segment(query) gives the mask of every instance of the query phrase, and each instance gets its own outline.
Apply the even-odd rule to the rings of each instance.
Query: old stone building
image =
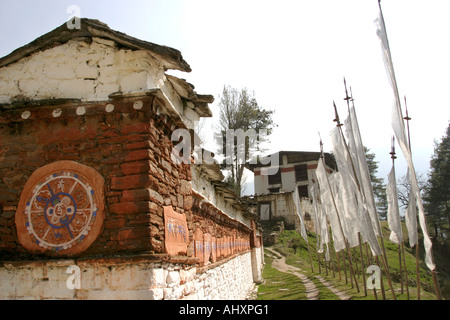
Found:
[[[295,204],[293,199],[294,191],[297,191],[299,198],[310,198],[309,187],[316,183],[315,170],[320,159],[320,152],[288,151],[281,151],[266,157],[277,160],[272,162],[265,165],[248,163],[247,166],[254,174],[254,181],[255,195],[250,198],[257,204],[258,211],[258,215],[261,221],[267,221],[281,218],[288,227],[298,230],[300,222]],[[327,170],[331,172],[336,170],[336,162],[330,153],[324,153],[324,157]],[[311,230],[311,225],[309,213],[302,210],[303,219]],[[273,166],[275,161],[279,165],[271,169],[279,169],[275,172],[268,172],[268,167]]]
[[[0,299],[242,299],[261,277],[262,247],[256,218],[242,201],[220,181],[223,177],[217,165],[178,161],[173,149],[179,140],[173,138],[172,132],[180,128],[193,137],[194,122],[201,117],[212,117],[208,104],[213,102],[213,96],[195,93],[193,86],[184,80],[167,74],[170,69],[191,72],[190,67],[178,50],[133,38],[110,28],[97,20],[81,19],[79,29],[69,28],[65,24],[0,59]],[[191,160],[196,156],[193,152],[186,157]]]

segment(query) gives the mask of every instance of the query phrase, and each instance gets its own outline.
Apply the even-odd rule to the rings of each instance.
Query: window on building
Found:
[[[307,167],[307,165],[297,165],[293,168],[295,168],[295,173],[296,181],[304,181],[308,180]]]
[[[261,220],[270,220],[272,215],[271,214],[271,203],[269,202],[263,202],[265,203],[260,203],[259,208],[259,215]]]
[[[308,194],[308,186],[306,185],[304,186],[298,186],[298,193],[300,198],[306,197],[305,198],[309,197]]]
[[[280,188],[279,187],[277,188],[270,188],[267,190],[271,193],[279,193],[280,192]]]
[[[281,184],[281,170],[279,169],[276,174],[268,175],[269,185]]]

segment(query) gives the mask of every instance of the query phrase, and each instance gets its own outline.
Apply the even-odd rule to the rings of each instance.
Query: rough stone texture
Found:
[[[134,99],[114,100],[103,103],[93,103],[84,105],[87,111],[85,116],[77,116],[73,113],[76,108],[63,108],[62,116],[55,118],[51,115],[54,107],[42,107],[36,110],[32,109],[32,116],[24,121],[17,110],[3,111],[0,123],[0,255],[7,259],[15,259],[26,258],[27,253],[18,242],[14,218],[21,192],[30,175],[41,166],[60,160],[72,160],[95,169],[105,180],[105,214],[104,227],[100,236],[82,256],[125,252],[129,253],[147,251],[164,252],[164,227],[162,203],[173,206],[178,213],[185,213],[185,205],[189,203],[187,186],[191,176],[189,165],[171,163],[171,151],[173,146],[169,134],[174,123],[164,114],[156,115],[157,104],[153,97],[147,97],[143,100],[143,108],[138,111],[133,109]],[[104,109],[107,104],[112,104],[116,107],[114,113],[107,113]],[[177,203],[183,187],[183,203]],[[176,175],[179,179],[168,179]]]
[[[174,145],[170,138],[175,129],[192,129],[200,116],[212,116],[207,105],[213,101],[213,96],[195,94],[193,86],[182,80],[165,74],[168,61],[150,49],[138,46],[125,35],[113,32],[101,23],[84,21],[91,24],[90,32],[99,31],[112,37],[113,41],[88,33],[79,38],[63,32],[69,39],[39,46],[40,41],[50,41],[55,34],[51,33],[0,61],[0,155],[0,299],[242,299],[253,284],[254,275],[252,254],[250,248],[252,233],[248,211],[221,186],[221,195],[215,193],[215,185],[209,184],[208,192],[214,193],[210,200],[192,189],[192,167],[190,163],[176,164],[171,156]],[[104,178],[104,215],[103,227],[98,237],[86,251],[52,260],[47,256],[32,254],[20,244],[14,219],[19,210],[19,199],[26,182],[37,168],[63,160],[71,160],[94,169]],[[187,250],[179,256],[166,251],[164,205],[186,218],[188,241]],[[201,260],[195,257],[193,236],[196,231],[209,235],[202,247],[217,251],[206,253]],[[75,265],[80,268],[81,289],[69,289],[67,268]],[[221,180],[216,171],[207,179]]]
[[[73,260],[43,261],[20,263],[4,263],[0,268],[0,278],[2,282],[0,289],[0,299],[44,300],[48,299],[105,300],[176,300],[180,299],[193,300],[222,300],[227,299],[240,300],[245,299],[249,292],[253,287],[251,253],[247,252],[233,257],[219,265],[213,265],[205,270],[201,270],[194,266],[166,263],[157,263],[149,261],[138,261],[128,262],[109,260],[96,260],[82,261]],[[70,266],[78,266],[79,274],[80,288],[71,288],[66,283],[73,283],[75,273],[67,271]]]
[[[59,98],[69,98],[87,100],[108,100],[108,94],[120,91],[124,92],[143,91],[152,88],[158,88],[164,85],[164,67],[147,52],[143,50],[136,50],[118,49],[115,42],[94,37],[90,43],[86,41],[72,40],[62,45],[38,52],[15,63],[4,67],[0,75],[0,80],[4,83],[0,88],[0,103],[9,103],[18,97],[25,97],[36,100]]]

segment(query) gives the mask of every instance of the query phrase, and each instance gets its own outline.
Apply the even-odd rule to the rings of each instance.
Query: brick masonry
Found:
[[[0,277],[4,283],[15,283],[2,287],[0,298],[27,299],[212,299],[241,298],[260,276],[261,248],[254,245],[255,230],[241,222],[230,217],[191,189],[191,169],[189,164],[174,164],[170,156],[173,145],[169,135],[176,126],[168,115],[157,113],[159,101],[156,97],[148,96],[142,99],[143,106],[139,111],[134,109],[134,98],[84,104],[86,112],[82,117],[70,112],[77,109],[73,104],[63,107],[60,117],[53,117],[54,106],[43,106],[33,109],[30,117],[23,120],[20,110],[3,111],[0,121],[0,177],[0,259],[5,261],[0,269]],[[94,168],[104,179],[104,222],[98,238],[86,251],[68,257],[76,260],[52,260],[45,255],[30,254],[20,243],[14,219],[22,191],[31,174],[40,167],[62,160],[70,160]],[[175,262],[165,251],[164,206],[171,206],[176,213],[185,215],[189,240],[185,256]],[[68,290],[65,282],[68,276],[66,268],[73,264],[84,267],[82,290]],[[107,258],[116,255],[148,256],[152,257],[150,261],[124,265]],[[201,232],[203,249],[208,245],[208,253],[196,258],[194,247],[194,232]],[[56,270],[54,277],[42,275],[42,279],[35,275]],[[106,112],[106,106],[114,104],[114,112]],[[146,284],[132,285],[140,278]],[[132,276],[134,281],[124,281]]]
[[[14,110],[3,112],[0,121],[0,177],[0,255],[8,259],[27,258],[27,251],[23,249],[18,240],[14,217],[22,190],[28,179],[35,170],[47,164],[62,160],[72,160],[95,169],[105,180],[105,219],[103,229],[97,241],[85,252],[80,256],[87,256],[125,252],[164,252],[163,205],[172,206],[179,213],[186,213],[192,200],[188,186],[191,176],[189,164],[173,164],[170,156],[173,145],[169,136],[175,126],[167,115],[155,115],[159,104],[153,96],[141,100],[145,106],[139,111],[133,108],[134,100],[128,99],[83,105],[87,111],[83,117],[70,112],[77,109],[72,105],[60,107],[64,112],[57,118],[52,116],[55,107],[47,106],[32,109],[31,117],[25,120],[20,117],[23,110]],[[105,112],[105,106],[114,104],[114,113]]]
[[[66,43],[44,48],[0,68],[0,232],[0,299],[216,299],[240,298],[260,278],[262,246],[255,238],[256,230],[250,222],[253,218],[245,209],[235,207],[236,202],[228,202],[223,195],[214,194],[214,204],[192,189],[193,167],[190,163],[174,163],[171,156],[174,145],[170,136],[175,129],[190,127],[202,116],[211,116],[207,103],[213,102],[208,95],[197,95],[186,81],[165,75],[167,68],[175,67],[172,55],[154,55],[150,49],[123,48],[113,41],[94,37],[89,42],[76,37]],[[68,161],[92,170],[102,178],[101,225],[88,235],[89,244],[79,250],[31,250],[22,237],[29,229],[17,217],[30,205],[22,203],[24,191],[33,193],[36,188],[25,189],[31,176],[41,168],[62,163]],[[186,233],[186,246],[176,237],[171,247],[166,241],[168,222],[164,215],[164,208],[171,208]],[[81,289],[67,288],[68,268],[77,265],[81,271]],[[203,251],[198,255],[194,246],[195,234],[202,236],[197,239]],[[95,28],[108,28],[85,20]],[[175,56],[176,66],[182,57]],[[117,33],[115,40],[124,36]]]

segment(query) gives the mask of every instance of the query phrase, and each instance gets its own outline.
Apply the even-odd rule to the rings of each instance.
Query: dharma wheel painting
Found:
[[[93,243],[100,233],[103,222],[103,188],[104,180],[98,172],[91,168],[72,161],[60,161],[40,168],[34,172],[27,182],[23,190],[16,215],[16,224],[19,240],[26,249],[34,253],[47,253],[51,255],[71,255],[84,251]]]

